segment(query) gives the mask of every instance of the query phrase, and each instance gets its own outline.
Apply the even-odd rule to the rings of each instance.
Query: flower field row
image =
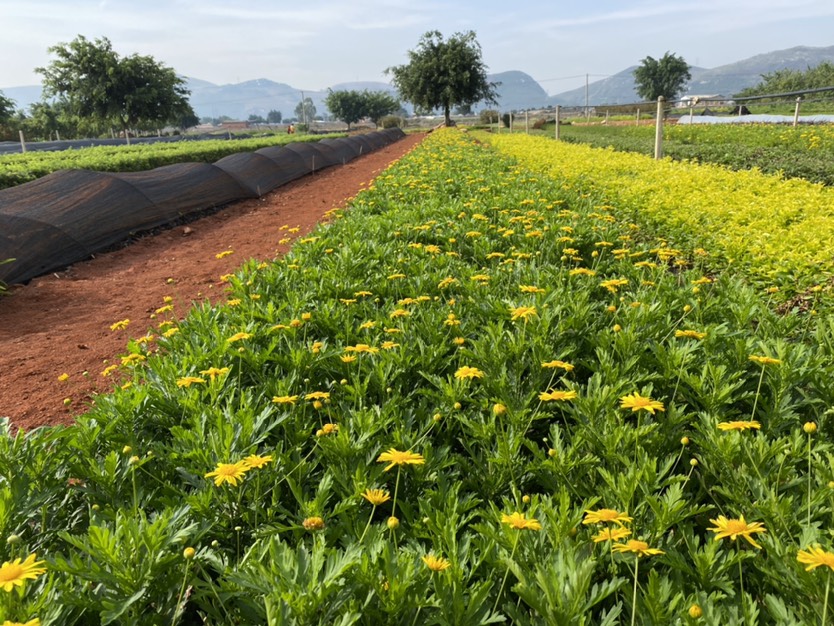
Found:
[[[490,142],[504,152],[517,158],[527,167],[548,174],[583,191],[592,191],[617,203],[619,211],[627,211],[637,223],[645,223],[690,249],[704,248],[735,266],[738,271],[757,278],[767,286],[785,289],[790,292],[812,288],[831,279],[834,266],[830,243],[834,238],[834,190],[799,180],[785,180],[753,170],[735,172],[711,165],[698,166],[667,160],[658,161],[642,155],[603,150],[535,137],[502,134],[488,137]]]
[[[756,168],[766,173],[779,174],[787,178],[799,178],[829,186],[834,185],[834,129],[827,126],[805,126],[797,128],[763,124],[735,125],[726,124],[708,125],[668,125],[664,127],[664,155],[676,160],[684,160],[721,165],[736,170]],[[567,142],[588,144],[600,148],[612,147],[617,150],[635,152],[651,156],[654,154],[654,126],[641,126],[567,125],[562,128],[561,137]],[[552,128],[547,135],[553,136]]]
[[[162,302],[146,335],[137,320],[115,320],[110,331],[134,335],[121,362],[102,371],[117,383],[75,426],[0,437],[0,619],[33,624],[572,624],[816,624],[827,620],[827,582],[834,565],[831,534],[834,500],[830,411],[834,403],[834,326],[827,318],[773,314],[761,297],[729,273],[706,277],[701,264],[638,229],[590,197],[520,166],[455,130],[434,133],[310,236],[298,239],[288,257],[272,264],[250,261],[234,276],[223,276],[230,290],[224,306],[199,306],[180,319],[172,301]],[[275,231],[276,240],[295,234],[289,224]]]
[[[318,141],[324,138],[341,137],[345,134],[313,135],[292,135],[278,134],[272,136],[232,140],[209,140],[93,147],[51,152],[32,152],[0,156],[0,189],[28,182],[62,169],[82,169],[115,172],[141,171],[176,163],[191,162],[211,163],[231,154],[256,150],[265,147],[281,145],[293,142]]]

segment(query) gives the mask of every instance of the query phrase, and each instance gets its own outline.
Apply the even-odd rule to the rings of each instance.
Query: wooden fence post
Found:
[[[639,126],[640,122],[640,115],[641,113],[640,108],[637,108],[636,121],[636,126]]]
[[[554,132],[556,141],[560,139],[560,105],[556,105],[555,110],[555,130]]]
[[[657,108],[655,136],[654,157],[656,159],[662,159],[663,148],[662,144],[663,140],[663,119],[665,98],[663,96],[659,96],[657,102]]]
[[[796,100],[794,118],[793,123],[793,127],[797,127],[799,120],[801,97],[797,97]]]
[[[529,119],[528,112],[529,111],[525,110],[525,133],[529,135]]]
[[[24,134],[23,130],[19,130],[19,136],[21,148],[21,152],[24,153],[27,151],[26,146]]]

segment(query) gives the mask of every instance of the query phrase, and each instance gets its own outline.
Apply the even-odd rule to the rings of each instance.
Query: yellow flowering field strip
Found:
[[[702,247],[736,265],[739,269],[774,285],[801,289],[826,282],[834,271],[830,242],[834,240],[834,190],[799,180],[787,180],[753,171],[734,172],[717,166],[695,165],[667,160],[657,161],[642,155],[598,149],[533,137],[506,135],[482,135],[501,151],[514,156],[531,169],[545,173],[577,189],[598,192],[617,204],[619,209],[639,223],[647,223],[669,237],[680,239],[691,248]]]
[[[121,360],[94,374],[114,380],[114,393],[101,396],[75,426],[0,436],[0,617],[22,623],[227,624],[539,624],[692,623],[818,623],[833,545],[826,529],[832,519],[830,406],[834,405],[834,324],[821,316],[775,315],[761,297],[728,272],[712,278],[670,246],[645,241],[639,230],[605,206],[451,130],[434,133],[312,234],[298,239],[286,257],[273,263],[254,261],[219,279],[229,287],[226,303],[181,311],[172,295],[147,322],[114,319],[108,331],[133,335]],[[275,228],[276,239],[298,235],[291,223]]]
[[[663,153],[671,159],[721,165],[736,170],[757,168],[763,172],[782,175],[787,178],[799,178],[829,186],[834,185],[834,127],[826,125],[791,127],[767,124],[726,124],[708,125],[666,124],[664,128]],[[560,135],[564,141],[586,144],[600,148],[611,147],[619,151],[636,152],[650,156],[654,154],[654,126],[564,125]],[[553,129],[540,133],[552,138]]]

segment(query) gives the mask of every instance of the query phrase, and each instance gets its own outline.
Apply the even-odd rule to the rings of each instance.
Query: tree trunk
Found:
[[[448,127],[452,126],[452,123],[450,113],[450,105],[446,104],[444,108],[445,121],[445,125]]]

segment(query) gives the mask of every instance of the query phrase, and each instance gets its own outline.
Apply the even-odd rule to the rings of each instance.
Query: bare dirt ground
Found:
[[[38,426],[69,423],[91,405],[94,395],[111,389],[115,381],[100,374],[110,364],[118,363],[129,338],[143,337],[155,321],[150,316],[171,296],[176,316],[182,318],[194,302],[222,300],[225,290],[219,276],[232,272],[248,259],[269,260],[286,252],[291,244],[278,244],[284,236],[300,237],[309,232],[328,210],[341,206],[365,187],[380,172],[419,143],[424,135],[418,133],[342,166],[336,166],[285,185],[261,198],[236,203],[206,218],[141,239],[121,249],[72,266],[63,271],[37,278],[25,286],[11,288],[9,297],[0,298],[0,417],[9,417],[13,425],[27,430]],[[124,330],[110,330],[115,321],[131,320]],[[279,230],[284,225],[301,230],[291,235]],[[215,256],[229,249],[234,252],[219,259]]]

